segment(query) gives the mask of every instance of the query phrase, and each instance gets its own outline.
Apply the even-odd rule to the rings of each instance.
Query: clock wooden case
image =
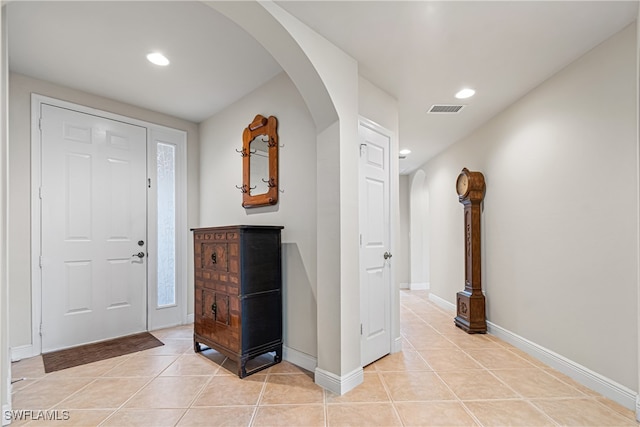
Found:
[[[482,292],[481,273],[481,205],[484,198],[486,187],[484,177],[481,172],[473,172],[464,167],[456,182],[456,189],[460,202],[464,207],[464,235],[465,285],[464,290],[457,293],[457,314],[455,318],[455,325],[469,333],[487,333],[485,305],[485,297]]]

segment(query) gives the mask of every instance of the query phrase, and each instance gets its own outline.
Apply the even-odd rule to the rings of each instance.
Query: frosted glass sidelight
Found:
[[[176,305],[176,269],[175,265],[176,231],[176,196],[175,192],[176,170],[176,159],[175,146],[169,144],[157,143],[157,220],[158,240],[157,303],[158,307]]]

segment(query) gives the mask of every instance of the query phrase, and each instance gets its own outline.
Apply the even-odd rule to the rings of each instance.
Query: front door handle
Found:
[[[145,254],[146,253],[142,252],[143,251],[137,253],[132,255],[132,257],[137,257],[141,259],[144,258]]]
[[[385,260],[388,259],[392,257],[392,254],[388,252],[385,252],[383,256]]]

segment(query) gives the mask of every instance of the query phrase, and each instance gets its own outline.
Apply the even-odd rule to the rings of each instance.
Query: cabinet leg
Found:
[[[194,352],[198,353],[202,351],[201,344],[194,340]]]
[[[247,376],[246,368],[246,364],[247,360],[243,358],[241,358],[238,362],[238,374],[239,378],[243,378]]]

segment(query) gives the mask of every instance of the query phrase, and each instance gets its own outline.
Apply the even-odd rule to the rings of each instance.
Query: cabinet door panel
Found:
[[[219,292],[203,288],[200,308],[201,314],[198,324],[196,325],[198,333],[211,339],[217,343],[233,351],[239,352],[240,348],[240,305],[238,297],[223,292]]]
[[[214,320],[218,323],[226,325],[230,325],[230,311],[229,300],[230,296],[228,294],[216,293],[214,296],[213,312],[214,316]]]
[[[228,253],[228,244],[225,242],[212,242],[210,241],[201,243],[201,248],[200,252],[201,256],[201,268],[208,270],[211,270],[219,272],[229,272]]]
[[[202,289],[202,300],[201,313],[202,313],[201,317],[208,320],[213,321],[214,319],[214,313],[213,308],[215,300],[215,293],[205,289]]]

